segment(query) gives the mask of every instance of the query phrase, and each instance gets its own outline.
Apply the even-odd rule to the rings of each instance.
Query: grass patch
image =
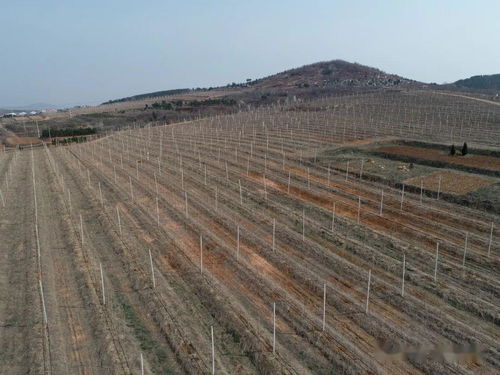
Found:
[[[168,368],[167,360],[168,360],[166,351],[162,349],[161,344],[154,340],[151,333],[136,314],[132,306],[125,301],[122,295],[118,293],[118,299],[123,311],[127,326],[133,330],[134,335],[140,343],[141,350],[154,356],[156,360],[151,365],[151,371],[155,374],[172,374],[172,370]]]

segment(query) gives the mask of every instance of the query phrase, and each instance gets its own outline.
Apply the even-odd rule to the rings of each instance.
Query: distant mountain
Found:
[[[103,104],[109,104],[123,102],[138,100],[148,99],[158,97],[162,97],[170,95],[181,94],[185,93],[190,91],[190,89],[173,89],[171,90],[166,90],[148,93],[140,94],[128,97],[118,99],[110,100],[106,102],[102,103]]]
[[[454,85],[465,88],[469,89],[478,90],[495,90],[500,93],[500,74],[494,74],[492,75],[477,75],[466,79],[462,79],[455,82]]]
[[[58,107],[51,104],[43,103],[33,103],[33,104],[18,106],[10,106],[8,105],[2,106],[2,108],[15,111],[24,110],[24,111],[31,110],[53,109],[57,109]]]

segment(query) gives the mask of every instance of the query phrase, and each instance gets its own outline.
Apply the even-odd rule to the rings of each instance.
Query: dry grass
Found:
[[[404,181],[405,184],[420,187],[421,180],[422,181],[424,189],[437,191],[439,188],[439,181],[441,177],[441,185],[440,190],[443,192],[460,195],[466,194],[482,187],[489,186],[495,182],[493,179],[475,176],[449,171],[436,171],[425,175],[411,178]]]

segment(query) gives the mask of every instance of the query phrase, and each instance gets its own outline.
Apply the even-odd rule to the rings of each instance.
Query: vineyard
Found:
[[[474,167],[493,171],[481,186],[498,183],[498,150],[500,146],[500,107],[491,103],[424,91],[388,92],[321,98],[305,102],[290,99],[267,107],[242,109],[237,112],[167,125],[158,123],[112,131],[90,142],[61,146],[28,147],[0,152],[0,373],[10,374],[414,374],[496,374],[500,366],[500,229],[498,212],[443,199],[440,174],[420,188],[418,176],[406,184],[387,183],[364,172],[363,163],[340,165],[329,160],[337,151],[397,140],[410,140],[444,145],[468,143],[469,147],[492,155],[472,155],[492,161]],[[459,172],[443,168],[451,186]],[[467,191],[477,189],[472,179]]]

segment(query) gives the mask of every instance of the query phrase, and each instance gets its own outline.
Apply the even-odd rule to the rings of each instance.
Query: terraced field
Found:
[[[316,160],[317,151],[368,138],[396,136],[389,128],[363,129],[333,124],[318,116],[271,109],[264,109],[176,124],[124,130],[85,144],[4,152],[0,159],[0,176],[4,204],[0,209],[0,294],[0,373],[73,374],[156,374],[205,373],[246,374],[496,374],[500,365],[499,213],[480,211],[364,179],[362,175],[322,167]],[[488,145],[500,142],[489,137]]]

